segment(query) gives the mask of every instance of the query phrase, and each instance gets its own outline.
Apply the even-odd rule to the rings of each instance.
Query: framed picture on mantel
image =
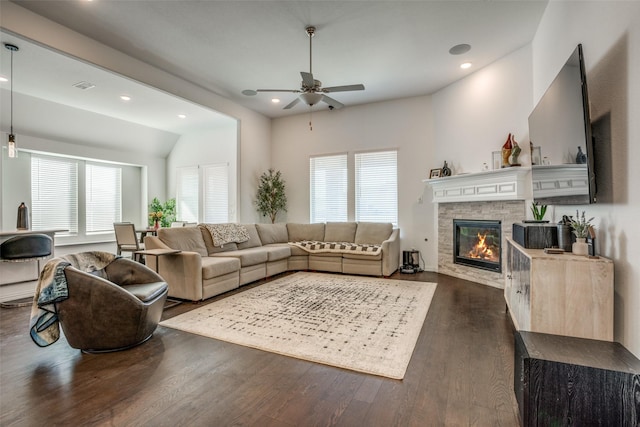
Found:
[[[502,158],[501,151],[493,151],[492,154],[492,166],[493,170],[501,169],[502,163]]]
[[[441,170],[440,168],[430,169],[430,174],[429,178],[431,179],[440,177],[441,175]]]

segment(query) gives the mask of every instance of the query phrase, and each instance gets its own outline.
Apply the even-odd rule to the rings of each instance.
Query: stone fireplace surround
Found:
[[[498,288],[504,288],[504,275],[506,263],[506,238],[512,236],[512,223],[521,221],[526,218],[525,200],[515,200],[511,201],[484,201],[440,203],[438,207],[438,272],[455,277]],[[492,220],[501,220],[501,241],[502,273],[493,272],[454,263],[455,242],[453,240],[453,219]]]
[[[520,222],[526,218],[525,200],[532,200],[531,171],[529,167],[510,167],[496,170],[457,175],[423,181],[433,189],[433,202],[438,204],[438,272],[482,284],[498,288],[504,288],[504,276],[506,269],[506,239],[512,237],[513,222]],[[453,219],[480,220],[501,220],[501,248],[502,274],[454,263],[454,243]]]

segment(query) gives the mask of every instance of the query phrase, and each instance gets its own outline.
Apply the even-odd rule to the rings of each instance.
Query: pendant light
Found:
[[[13,131],[13,53],[20,50],[19,48],[13,44],[5,43],[4,46],[11,52],[10,79],[11,79],[10,84],[10,132],[8,138],[8,158],[18,158],[18,152],[14,134]]]

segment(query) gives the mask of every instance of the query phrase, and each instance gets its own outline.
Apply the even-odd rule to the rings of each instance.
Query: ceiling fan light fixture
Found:
[[[307,105],[312,106],[318,103],[322,100],[324,95],[320,93],[307,92],[309,93],[304,93],[300,95],[300,96]]]

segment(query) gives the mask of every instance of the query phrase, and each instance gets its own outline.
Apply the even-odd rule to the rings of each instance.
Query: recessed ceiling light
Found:
[[[178,117],[181,119],[185,119],[186,117],[186,115],[184,114],[178,114]]]
[[[471,48],[472,47],[468,44],[458,44],[449,49],[449,53],[452,55],[460,55],[468,52]]]
[[[273,98],[272,97],[271,102],[275,104],[280,103],[280,99],[278,98]]]
[[[0,76],[0,82],[7,82],[8,80],[9,79],[3,76]]]
[[[472,65],[472,63],[470,62],[465,62],[460,65],[460,68],[465,69],[467,69],[471,67]]]
[[[126,101],[130,101],[131,99],[131,97],[126,95],[121,95],[120,98],[121,100]]]

